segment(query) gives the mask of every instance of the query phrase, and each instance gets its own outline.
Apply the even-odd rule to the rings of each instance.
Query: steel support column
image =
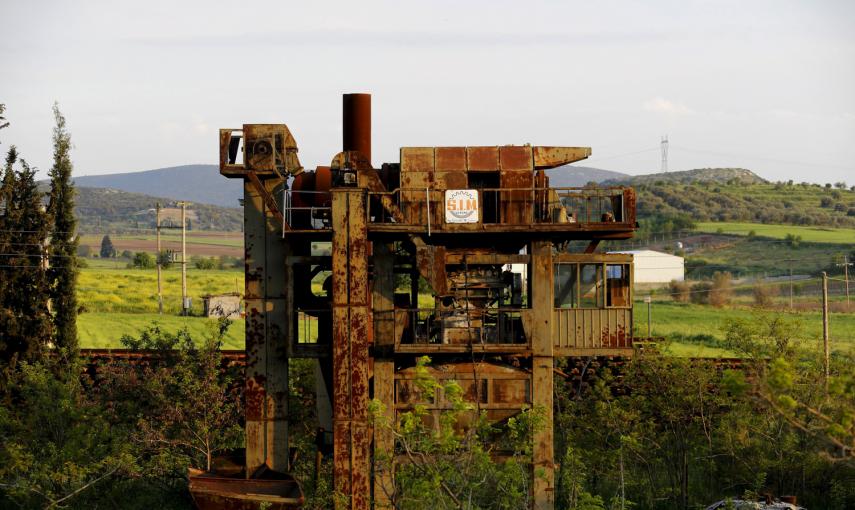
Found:
[[[334,475],[336,492],[346,497],[336,499],[336,509],[368,510],[370,504],[368,398],[368,339],[370,328],[367,224],[366,202],[367,198],[365,191],[358,188],[340,188],[332,190],[332,222],[333,352],[333,420],[334,442]]]
[[[395,286],[394,263],[394,244],[373,243],[373,253],[374,273],[372,295],[375,328],[374,333],[375,352],[373,374],[373,385],[374,397],[383,403],[385,412],[381,422],[374,429],[374,509],[388,509],[392,508],[389,496],[394,490],[394,437],[390,428],[394,426],[395,414],[394,383],[394,365],[395,323],[394,300]]]
[[[246,423],[246,471],[249,478],[262,466],[284,473],[288,471],[288,437],[287,414],[288,392],[288,365],[286,336],[290,315],[290,286],[283,262],[289,253],[289,248],[281,239],[281,223],[270,214],[261,193],[252,183],[244,181],[244,205],[246,270],[245,289],[246,324],[246,368],[245,375]],[[280,180],[267,180],[262,182],[267,192],[272,193],[278,189]]]
[[[534,435],[533,462],[533,509],[538,510],[550,510],[554,508],[554,484],[553,379],[554,342],[552,335],[553,297],[553,278],[552,243],[547,241],[532,242],[531,274],[532,282],[532,308],[534,315],[532,335],[532,404],[546,413],[544,427]]]

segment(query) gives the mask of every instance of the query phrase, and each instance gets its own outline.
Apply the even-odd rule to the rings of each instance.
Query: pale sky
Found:
[[[44,176],[51,163],[51,103],[58,101],[73,134],[75,174],[86,175],[141,170],[193,163],[216,163],[218,151],[217,129],[249,123],[287,123],[298,142],[301,161],[306,168],[328,164],[341,147],[341,93],[373,93],[374,163],[397,161],[399,146],[518,144],[592,146],[594,155],[582,165],[637,174],[660,170],[659,136],[670,138],[670,170],[724,166],[744,166],[771,180],[855,183],[855,1],[546,1],[315,2],[115,1],[0,1],[0,103],[6,103],[10,128],[0,131],[1,152],[13,144]]]

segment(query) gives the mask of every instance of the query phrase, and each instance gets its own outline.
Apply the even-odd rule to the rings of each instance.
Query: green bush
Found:
[[[151,269],[156,267],[155,259],[152,255],[146,252],[136,252],[133,257],[130,266],[131,267],[139,269]]]

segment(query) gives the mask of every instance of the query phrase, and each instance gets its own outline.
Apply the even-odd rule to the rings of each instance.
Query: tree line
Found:
[[[73,214],[74,190],[71,180],[72,164],[70,157],[71,141],[64,116],[54,104],[53,162],[50,172],[50,189],[46,195],[40,191],[35,180],[36,169],[30,166],[13,145],[7,150],[0,189],[0,358],[13,368],[17,361],[30,361],[42,356],[49,347],[64,357],[74,357],[78,349],[76,324],[77,308],[75,289],[77,273],[76,260],[77,242],[75,234],[76,222]],[[5,113],[5,106],[0,105],[0,113]],[[9,124],[4,120],[0,123],[4,128]]]

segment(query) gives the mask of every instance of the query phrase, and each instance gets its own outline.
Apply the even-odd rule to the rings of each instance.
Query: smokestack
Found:
[[[370,161],[372,156],[371,151],[371,95],[363,93],[343,94],[343,151],[358,151]]]

